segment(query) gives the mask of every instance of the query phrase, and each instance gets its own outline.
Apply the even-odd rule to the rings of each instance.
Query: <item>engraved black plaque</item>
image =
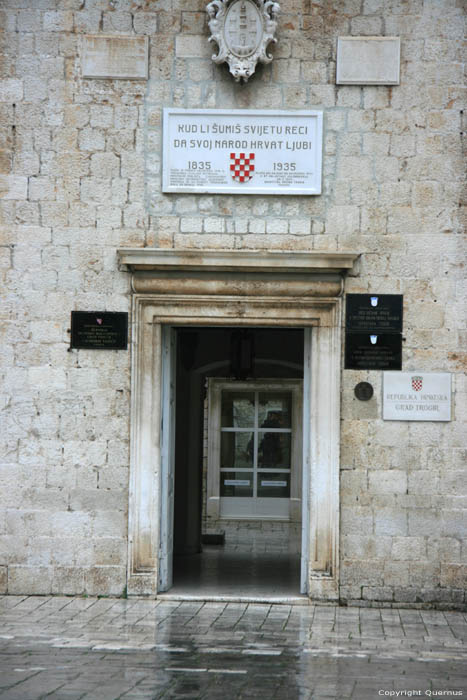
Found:
[[[374,333],[402,333],[403,308],[402,304],[403,296],[394,294],[346,294],[346,330],[363,332],[366,331]]]
[[[401,370],[402,356],[402,337],[400,333],[376,334],[349,332],[346,333],[345,360],[345,369],[370,369],[393,370]]]
[[[126,350],[128,342],[128,313],[124,312],[97,312],[71,311],[71,339],[70,348],[77,349]]]

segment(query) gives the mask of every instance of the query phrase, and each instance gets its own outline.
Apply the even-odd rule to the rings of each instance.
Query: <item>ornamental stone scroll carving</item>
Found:
[[[237,82],[242,80],[246,83],[255,71],[257,63],[270,63],[274,57],[267,53],[268,44],[277,41],[274,35],[277,25],[277,19],[280,8],[279,4],[270,0],[213,0],[207,5],[206,10],[209,16],[210,41],[216,42],[218,46],[218,54],[212,55],[212,60],[219,64],[227,61],[231,73]]]

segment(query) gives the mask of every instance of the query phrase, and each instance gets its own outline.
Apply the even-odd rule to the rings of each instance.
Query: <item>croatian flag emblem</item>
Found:
[[[423,378],[420,376],[413,376],[411,380],[411,384],[414,391],[420,391],[422,388],[423,382]]]
[[[230,167],[231,175],[234,181],[242,183],[251,180],[254,174],[255,166],[254,164],[255,154],[251,153],[247,154],[243,153],[238,154],[230,153]]]

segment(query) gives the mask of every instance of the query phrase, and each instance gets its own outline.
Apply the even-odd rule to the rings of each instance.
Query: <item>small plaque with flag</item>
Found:
[[[103,312],[71,311],[71,336],[70,349],[102,349],[112,350],[127,349],[128,341],[128,312]]]
[[[451,373],[418,372],[414,375],[410,372],[397,372],[385,371],[383,377],[383,420],[412,421],[451,421]]]

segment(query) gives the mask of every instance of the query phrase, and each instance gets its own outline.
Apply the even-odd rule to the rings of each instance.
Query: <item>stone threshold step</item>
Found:
[[[195,595],[191,594],[175,593],[159,593],[156,599],[167,601],[202,602],[250,603],[267,604],[300,605],[307,606],[313,604],[307,596],[272,596],[260,595],[256,596],[234,595],[199,594]]]

